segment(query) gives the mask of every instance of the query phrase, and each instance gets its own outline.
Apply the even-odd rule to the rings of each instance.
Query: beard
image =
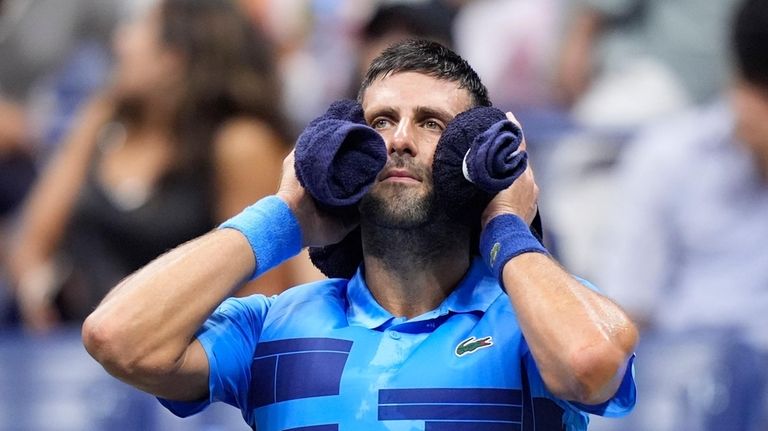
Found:
[[[403,157],[394,153],[383,170],[394,168],[405,169],[421,179],[421,183],[379,182],[363,197],[359,206],[361,218],[362,237],[364,253],[378,259],[386,266],[394,270],[416,266],[425,266],[444,257],[446,250],[466,248],[468,241],[468,230],[463,226],[454,224],[439,210],[435,195],[431,168],[416,163],[410,156]]]
[[[387,163],[383,170],[394,168],[406,169],[422,179],[420,184],[405,184],[397,182],[380,182],[374,185],[371,189],[361,200],[359,209],[362,218],[369,223],[380,227],[392,229],[411,229],[423,226],[433,220],[435,215],[435,198],[431,169],[418,164],[409,156],[404,157],[395,154]]]

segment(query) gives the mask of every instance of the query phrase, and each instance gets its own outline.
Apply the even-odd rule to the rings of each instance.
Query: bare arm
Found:
[[[39,277],[60,242],[70,218],[70,214],[86,176],[91,157],[96,144],[98,133],[111,116],[111,104],[107,100],[93,99],[79,117],[78,125],[62,144],[61,148],[47,167],[33,189],[24,205],[21,226],[11,246],[10,266],[12,279],[16,287],[22,313],[26,323],[34,329],[42,330],[50,326],[49,303],[45,300],[47,283]]]
[[[235,230],[223,229],[208,234],[183,245],[160,257],[119,284],[87,319],[83,326],[83,337],[86,348],[111,374],[141,389],[159,396],[180,400],[197,400],[208,394],[208,363],[201,345],[192,341],[196,331],[219,304],[254,271],[255,259],[246,238]]]
[[[561,268],[551,257],[538,253],[523,253],[509,260],[503,268],[503,283],[518,317],[521,328],[547,388],[558,397],[587,404],[599,404],[611,398],[618,389],[637,341],[637,330],[625,313],[613,302],[588,288]],[[503,214],[515,214],[530,223],[535,213],[538,190],[530,167],[510,188],[500,193],[489,205],[483,215],[483,227],[495,216]]]
[[[245,236],[234,229],[222,229],[210,233],[181,246],[162,256],[127,278],[116,287],[87,319],[83,326],[83,340],[87,350],[112,374],[131,384],[156,395],[175,400],[194,400],[202,398],[208,393],[208,361],[199,342],[194,341],[194,335],[214,309],[237,289],[253,272],[257,260]],[[293,172],[293,157],[291,153],[283,163],[284,173],[278,195],[289,207],[298,220],[304,245],[322,245],[339,241],[354,226],[319,214],[312,201],[299,185]]]

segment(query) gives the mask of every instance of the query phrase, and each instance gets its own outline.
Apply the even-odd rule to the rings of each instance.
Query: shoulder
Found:
[[[225,166],[241,164],[246,161],[252,166],[253,161],[272,164],[275,160],[281,160],[287,152],[287,146],[276,130],[267,123],[256,118],[244,117],[237,117],[226,122],[219,128],[214,137],[214,156],[216,164]]]
[[[335,278],[321,280],[303,284],[291,288],[274,297],[273,309],[292,307],[308,303],[330,302],[345,301],[346,288],[349,280],[345,279]]]
[[[275,297],[270,297],[258,294],[242,297],[232,297],[227,299],[217,307],[215,314],[222,315],[232,318],[239,316],[250,319],[256,318],[262,320],[275,301]]]
[[[297,286],[289,289],[274,298],[265,322],[265,327],[282,327],[287,324],[292,327],[307,325],[319,325],[323,322],[346,321],[346,290],[349,279],[326,279]],[[301,316],[301,319],[296,319],[296,316]]]

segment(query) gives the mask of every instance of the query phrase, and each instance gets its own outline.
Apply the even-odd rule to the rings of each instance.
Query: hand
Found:
[[[358,225],[359,219],[350,220],[337,216],[333,216],[319,209],[310,195],[300,184],[295,174],[294,155],[293,151],[283,160],[283,172],[277,196],[284,200],[291,209],[298,220],[302,230],[303,240],[303,246],[321,247],[339,242],[352,230]]]
[[[524,172],[506,189],[497,194],[486,207],[481,216],[481,225],[484,228],[490,220],[499,215],[506,214],[513,214],[518,216],[523,219],[526,223],[530,224],[535,216],[536,212],[539,190],[534,178],[530,162]],[[522,129],[519,122],[511,112],[506,114],[508,119]],[[524,138],[520,145],[520,151],[525,151],[528,146]]]
[[[57,292],[58,276],[54,263],[49,262],[37,267],[22,277],[16,291],[16,299],[24,328],[36,333],[44,333],[56,326],[59,320],[59,316],[53,304],[53,299]]]

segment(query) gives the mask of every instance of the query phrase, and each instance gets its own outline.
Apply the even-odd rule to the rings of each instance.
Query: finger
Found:
[[[522,128],[522,127],[519,121],[512,112],[506,112],[506,114],[505,114],[508,120],[510,121],[518,127]]]
[[[506,112],[506,116],[508,120],[514,124],[519,128],[522,130],[522,127],[520,122],[519,121],[512,112]],[[523,138],[518,149],[519,152],[526,151],[527,147],[527,143],[524,135],[523,133]]]
[[[284,160],[284,165],[291,165],[291,167],[294,163],[295,155],[295,150],[292,150],[286,157]]]

